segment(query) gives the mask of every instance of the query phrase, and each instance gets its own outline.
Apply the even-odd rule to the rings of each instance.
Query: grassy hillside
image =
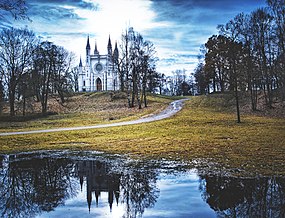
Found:
[[[194,166],[205,170],[223,173],[229,172],[236,175],[281,175],[285,176],[285,119],[252,115],[242,115],[242,123],[237,124],[235,114],[231,108],[225,108],[225,102],[230,102],[225,97],[216,95],[192,97],[190,100],[185,102],[184,109],[171,118],[155,122],[129,126],[116,127],[100,129],[92,129],[88,130],[17,136],[6,136],[0,138],[0,150],[3,152],[8,152],[43,149],[71,149],[96,150],[114,153],[119,153],[128,154],[135,158],[147,158],[180,160],[189,162],[189,166]],[[155,98],[153,105],[160,101],[164,104],[169,99]]]
[[[136,119],[145,115],[159,112],[164,108],[172,101],[171,98],[165,97],[164,98],[153,95],[148,96],[148,107],[140,110],[137,107],[133,108],[127,108],[127,97],[125,93],[117,92],[99,92],[97,93],[92,93],[78,94],[67,99],[66,103],[62,104],[55,98],[51,98],[48,105],[49,115],[43,117],[40,113],[40,103],[34,103],[33,107],[34,109],[33,113],[31,113],[24,117],[21,114],[20,107],[18,107],[18,115],[13,118],[9,117],[8,112],[8,108],[6,108],[6,114],[0,116],[0,132],[15,131],[25,130],[42,129],[77,126],[93,125],[107,123]]]

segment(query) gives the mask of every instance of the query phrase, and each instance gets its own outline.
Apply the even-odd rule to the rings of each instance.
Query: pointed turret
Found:
[[[114,62],[117,62],[119,57],[119,53],[117,45],[117,41],[115,44],[115,48],[113,54],[113,58]]]
[[[88,34],[86,49],[86,62],[87,66],[90,66],[90,53],[91,55],[90,51],[90,47],[89,36]]]
[[[89,34],[87,40],[86,50],[90,50],[89,36]]]
[[[112,55],[112,46],[110,36],[109,34],[108,47],[107,46],[108,54],[108,55]]]
[[[99,52],[97,48],[97,42],[95,40],[95,44],[94,55],[99,55]]]

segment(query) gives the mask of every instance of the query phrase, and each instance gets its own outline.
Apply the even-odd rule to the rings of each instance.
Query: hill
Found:
[[[41,107],[39,102],[33,102],[27,109],[27,115],[23,118],[21,106],[23,105],[19,102],[16,111],[18,115],[12,118],[8,115],[9,109],[6,104],[2,116],[0,116],[0,131],[5,131],[5,129],[17,130],[26,129],[34,129],[41,128],[39,129],[62,127],[90,125],[127,120],[135,119],[150,114],[157,113],[166,107],[173,99],[166,97],[161,97],[153,95],[148,96],[148,108],[139,109],[136,107],[132,108],[128,108],[127,103],[127,97],[125,93],[119,92],[100,92],[96,93],[86,93],[76,94],[68,98],[65,103],[61,103],[58,97],[50,97],[48,104],[48,113],[45,117],[41,113]]]
[[[285,118],[285,102],[278,99],[276,99],[273,103],[272,108],[267,107],[265,103],[264,96],[263,94],[259,94],[258,96],[258,100],[257,111],[251,111],[250,97],[246,95],[240,97],[239,102],[240,100],[240,109],[241,115],[254,115],[268,117],[274,117]],[[226,112],[235,113],[236,111],[236,102],[233,93],[214,93],[209,95],[199,96],[199,101],[195,102],[196,106],[200,106],[213,108],[218,111],[222,112]]]

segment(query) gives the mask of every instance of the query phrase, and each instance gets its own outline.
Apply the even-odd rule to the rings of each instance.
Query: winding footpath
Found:
[[[146,117],[131,121],[118,122],[116,123],[104,124],[89,126],[72,127],[62,128],[46,129],[40,130],[24,131],[14,132],[10,132],[0,133],[0,137],[1,136],[22,135],[27,134],[45,133],[58,132],[65,131],[82,130],[92,129],[103,128],[120,126],[138,124],[142,123],[146,123],[160,120],[168,118],[172,116],[182,109],[183,105],[183,102],[189,99],[180,99],[182,100],[177,100],[172,102],[166,109],[161,112],[157,114]]]

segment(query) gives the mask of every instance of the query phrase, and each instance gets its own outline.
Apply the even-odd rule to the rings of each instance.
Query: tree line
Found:
[[[74,55],[62,47],[48,41],[40,41],[33,31],[26,29],[8,28],[2,30],[0,34],[0,111],[6,98],[9,102],[10,115],[15,117],[15,101],[22,102],[22,113],[25,115],[27,99],[32,99],[41,103],[41,109],[43,114],[47,114],[47,108],[48,98],[50,94],[57,94],[60,98],[61,102],[65,101],[66,94],[72,90],[74,82],[74,78],[72,68],[71,68],[74,57]]]
[[[254,112],[257,108],[259,100],[258,94],[262,93],[265,99],[265,103],[269,108],[273,107],[274,99],[285,100],[285,7],[285,0],[266,0],[267,6],[256,10],[249,14],[240,13],[224,25],[218,25],[219,34],[211,36],[203,47],[202,52],[204,59],[200,61],[195,71],[195,77],[200,95],[212,92],[218,92],[233,91],[236,95],[236,100],[241,93],[249,93],[251,101],[251,108]]]

